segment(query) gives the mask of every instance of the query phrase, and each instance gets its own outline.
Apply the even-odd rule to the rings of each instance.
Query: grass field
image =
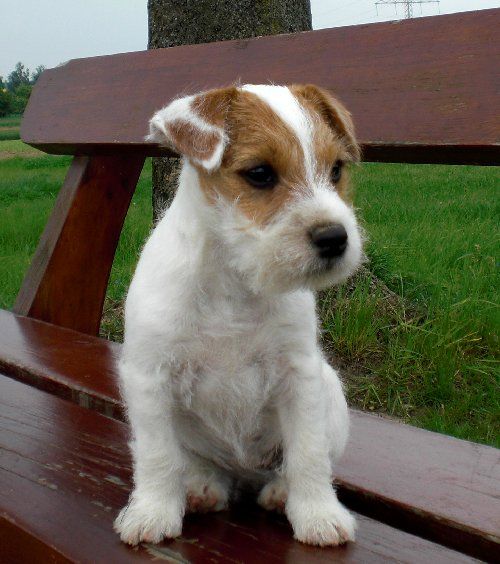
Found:
[[[19,139],[19,127],[21,119],[21,115],[13,115],[0,118],[0,141],[11,140]]]
[[[348,392],[351,403],[370,410],[383,411],[424,427],[475,441],[498,445],[500,441],[498,372],[499,296],[498,262],[499,246],[499,169],[481,167],[420,166],[363,164],[353,173],[357,191],[356,201],[369,236],[368,251],[371,271],[360,275],[354,283],[323,294],[320,306],[327,349],[335,351],[348,376]],[[69,158],[43,155],[17,141],[0,141],[0,307],[9,308],[12,304],[69,163]],[[120,306],[129,283],[140,248],[151,227],[150,162],[143,172],[125,224],[110,280],[103,333],[118,339],[121,331]]]

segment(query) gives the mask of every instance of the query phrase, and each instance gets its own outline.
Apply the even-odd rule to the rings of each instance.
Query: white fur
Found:
[[[361,239],[353,212],[314,170],[309,119],[286,87],[244,87],[259,94],[298,133],[311,174],[295,201],[282,210],[271,224],[261,228],[240,213],[236,204],[220,199],[215,206],[208,203],[200,188],[197,170],[185,159],[175,199],[145,245],[126,302],[126,335],[120,367],[121,387],[132,429],[131,447],[134,461],[134,492],[114,524],[123,541],[132,544],[180,535],[185,510],[220,509],[226,507],[232,482],[240,478],[264,486],[258,501],[267,508],[284,507],[298,540],[316,545],[335,545],[354,538],[355,520],[338,501],[331,483],[333,466],[345,447],[348,433],[348,411],[338,376],[325,360],[319,347],[313,289],[340,281],[353,272],[361,260]],[[306,235],[312,225],[342,222],[349,235],[348,251],[329,269],[323,269]],[[151,130],[160,131],[168,108],[154,116]],[[281,451],[283,460],[275,471],[271,463]],[[190,112],[188,105],[180,100],[174,110]]]

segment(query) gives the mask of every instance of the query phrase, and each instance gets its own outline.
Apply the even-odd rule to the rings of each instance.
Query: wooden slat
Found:
[[[497,37],[500,26],[500,9],[315,31],[296,34],[165,49],[75,60],[43,73],[32,94],[22,123],[21,136],[24,141],[47,152],[93,154],[123,151],[159,154],[158,148],[144,142],[148,120],[153,112],[178,95],[240,81],[244,83],[276,83],[311,82],[334,90],[353,112],[366,160],[442,163],[500,164],[498,99],[499,85],[498,59],[500,47]]]
[[[346,547],[325,549],[309,547],[293,541],[291,529],[284,518],[267,513],[248,501],[236,505],[228,512],[186,517],[182,538],[156,546],[143,546],[136,550],[125,547],[112,531],[112,521],[119,508],[125,504],[130,487],[130,464],[127,445],[127,430],[125,425],[0,375],[0,560],[7,563],[22,562],[72,561],[87,562],[120,562],[145,561],[246,563],[275,562],[383,562],[392,561],[418,563],[471,562],[468,557],[365,517],[358,516],[359,528],[357,542]]]
[[[500,553],[500,450],[413,427],[380,417],[352,410],[351,438],[337,472],[338,481],[343,487],[343,501],[375,518],[420,535],[488,561],[493,561]]]
[[[144,156],[100,156],[96,157],[75,157],[60,192],[14,306],[14,312],[87,333],[98,334],[106,290],[114,255],[124,220],[144,162]]]
[[[500,546],[500,515],[498,508],[500,469],[500,451],[465,441],[461,441],[352,410],[353,427],[350,444],[336,473],[342,496],[352,507],[395,526],[418,532],[426,537],[487,560],[497,554]],[[122,415],[118,394],[115,361],[120,347],[102,340],[22,317],[0,310],[0,370],[16,378],[92,409],[118,417]]]
[[[0,309],[0,371],[28,384],[108,416],[123,420],[123,415],[118,394],[116,364],[120,348],[118,344],[29,318],[15,315],[10,312]]]

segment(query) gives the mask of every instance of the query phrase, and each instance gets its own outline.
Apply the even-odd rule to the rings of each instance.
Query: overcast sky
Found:
[[[73,58],[133,51],[145,49],[147,44],[147,0],[0,0],[0,19],[2,26],[0,37],[0,76],[6,77],[13,69],[17,62],[21,61],[32,70],[40,64],[51,67]],[[374,0],[311,0],[314,29],[397,19],[403,14],[401,5],[396,14],[393,6],[378,6],[378,15]],[[431,15],[500,7],[500,0],[441,0],[439,6],[435,3],[414,7],[415,16]]]

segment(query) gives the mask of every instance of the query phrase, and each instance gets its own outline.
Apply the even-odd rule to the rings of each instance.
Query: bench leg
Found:
[[[123,223],[144,162],[144,156],[77,156],[73,160],[20,291],[13,309],[15,313],[31,317],[89,334],[98,334],[107,284]]]

